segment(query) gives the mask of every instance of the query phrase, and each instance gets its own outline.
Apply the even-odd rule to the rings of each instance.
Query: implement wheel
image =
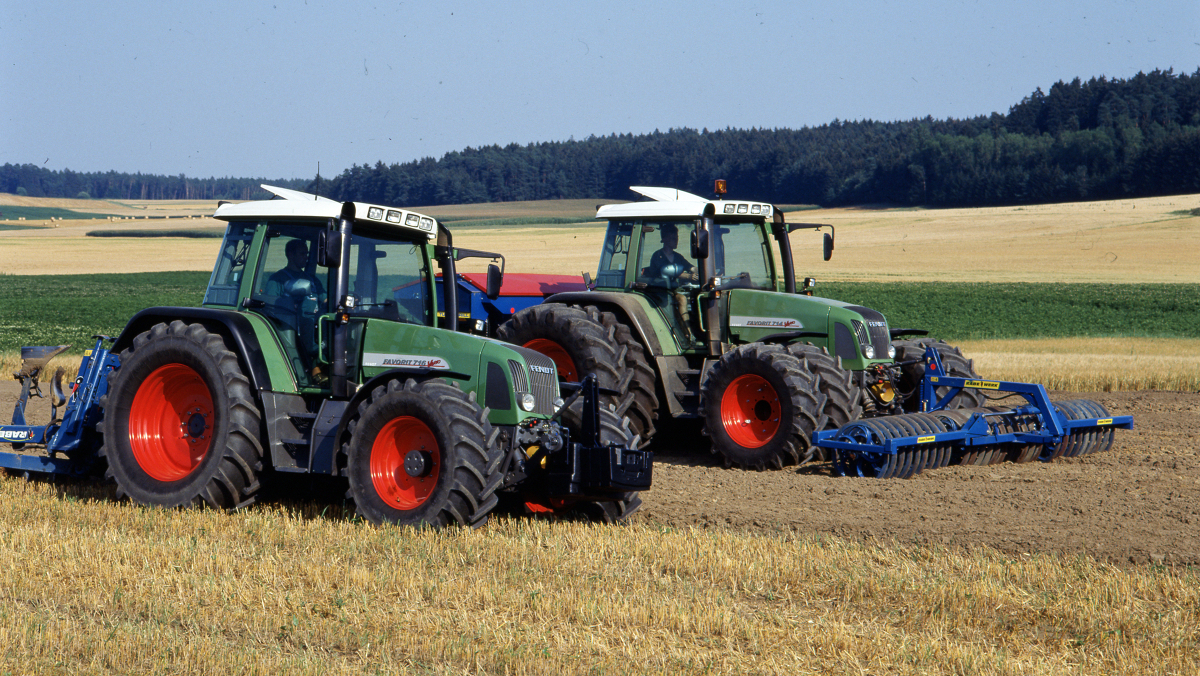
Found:
[[[187,324],[177,320],[168,325],[160,323],[135,338],[131,347],[120,353],[121,367],[109,374],[109,392],[99,402],[104,409],[102,454],[108,460],[108,476],[116,481],[119,493],[140,504],[170,507],[203,504],[225,509],[247,505],[258,488],[257,475],[261,470],[262,448],[257,435],[262,417],[253,397],[249,381],[222,337],[199,324]]]
[[[975,379],[981,378],[973,369],[973,361],[964,357],[959,349],[941,340],[924,338],[912,340],[894,340],[893,344],[897,352],[895,360],[899,362],[923,358],[927,346],[933,346],[938,352],[948,376]],[[923,361],[917,363],[903,366],[899,389],[905,398],[903,405],[906,412],[917,412],[920,407],[920,385],[925,373],[925,367]],[[978,390],[964,389],[946,405],[947,409],[980,407],[985,405],[985,398]],[[944,396],[949,388],[942,387],[935,390],[937,397]]]
[[[713,452],[723,457],[727,465],[759,470],[798,464],[808,455],[812,433],[818,428],[826,398],[818,392],[814,378],[798,358],[779,345],[754,343],[741,346],[725,354],[710,370],[701,387],[701,406],[704,416],[704,433],[711,438]]]
[[[500,451],[495,442],[497,437],[484,411],[471,396],[441,378],[422,382],[410,379],[403,382],[396,380],[375,388],[368,399],[361,403],[348,425],[349,440],[343,447],[342,461],[349,484],[348,497],[353,500],[358,514],[374,524],[387,523],[438,528],[454,523],[473,526],[482,525],[497,502],[495,491],[502,479]]]

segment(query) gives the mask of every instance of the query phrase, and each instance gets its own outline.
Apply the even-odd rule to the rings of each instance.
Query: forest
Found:
[[[757,199],[782,204],[885,204],[915,206],[988,206],[1121,198],[1200,192],[1200,69],[1189,75],[1168,70],[1139,73],[1131,78],[1058,81],[1045,93],[1039,88],[1003,113],[958,120],[842,121],[797,129],[673,129],[645,134],[614,134],[583,139],[472,148],[404,163],[355,165],[335,177],[274,181],[285,187],[315,191],[338,200],[355,200],[404,206],[574,198],[630,199],[629,185],[663,185],[707,195],[715,178],[727,179],[731,198]],[[266,196],[257,187],[262,179],[208,178],[52,171],[33,166],[7,164],[0,167],[0,191],[38,196],[120,199],[248,199]]]

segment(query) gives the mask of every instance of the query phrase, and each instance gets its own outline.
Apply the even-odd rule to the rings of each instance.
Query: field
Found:
[[[369,527],[347,518],[337,497],[297,502],[297,484],[235,514],[147,510],[116,502],[108,485],[0,480],[0,577],[1,671],[61,673],[205,672],[272,673],[736,673],[1191,674],[1200,672],[1200,393],[1200,196],[984,210],[804,210],[788,217],[837,227],[837,252],[829,263],[819,261],[819,239],[799,233],[795,254],[800,274],[818,277],[818,293],[879,307],[894,324],[918,323],[958,342],[987,377],[1046,382],[1055,399],[1090,397],[1137,422],[1108,453],[1049,464],[949,467],[906,481],[840,480],[823,464],[769,474],[727,470],[712,460],[694,429],[669,429],[658,444],[655,486],[630,524],[613,528],[500,516],[482,530],[433,533]],[[175,218],[146,221],[66,220],[0,233],[0,366],[11,371],[19,343],[88,342],[89,331],[118,331],[123,317],[146,304],[198,303],[217,244],[214,239],[85,237],[90,230],[221,229],[215,220]],[[452,226],[459,246],[505,252],[509,270],[564,273],[593,270],[602,230],[590,221],[595,201],[429,208]],[[64,201],[20,204],[102,213],[198,216],[214,205]],[[0,385],[0,409],[16,399],[15,381]],[[44,420],[49,411],[38,400],[30,418]]]

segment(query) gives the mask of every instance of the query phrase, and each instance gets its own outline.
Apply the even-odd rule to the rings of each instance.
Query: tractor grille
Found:
[[[508,363],[513,380],[514,391],[521,393],[529,392],[527,375],[523,366],[517,360],[509,360]]]
[[[514,360],[509,360],[510,371],[513,377],[514,389],[518,392],[529,392],[533,394],[536,402],[534,413],[550,416],[553,412],[553,402],[558,396],[558,385],[555,377],[554,362],[548,357],[532,350],[515,347],[525,359],[531,368],[528,372],[520,363]]]
[[[857,306],[850,306],[845,309],[857,312],[862,316],[866,323],[855,320],[851,321],[858,340],[861,345],[873,345],[877,358],[886,358],[891,341],[886,321],[882,314],[868,308]]]

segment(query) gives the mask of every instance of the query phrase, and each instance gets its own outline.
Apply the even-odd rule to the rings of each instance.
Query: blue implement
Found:
[[[948,377],[936,350],[928,348],[924,356],[926,371],[921,387],[921,412],[856,421],[836,430],[819,431],[813,435],[813,445],[832,450],[835,471],[840,475],[885,478],[907,478],[926,469],[953,464],[990,464],[1008,459],[1018,462],[1074,457],[1111,448],[1115,429],[1133,429],[1133,416],[1112,416],[1097,402],[1086,400],[1051,402],[1044,386],[1037,384]],[[1004,409],[992,407],[948,410],[944,406],[965,388],[1008,393],[1025,399],[1025,405]],[[936,395],[937,388],[946,388],[942,397]]]

